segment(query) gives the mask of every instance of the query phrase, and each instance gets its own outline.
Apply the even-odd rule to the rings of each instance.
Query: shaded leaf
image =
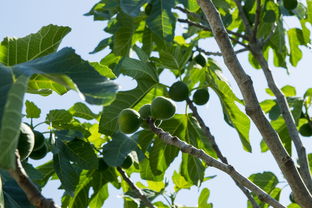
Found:
[[[28,77],[23,75],[18,77],[10,89],[8,93],[7,99],[4,108],[2,118],[0,118],[2,121],[0,128],[0,167],[6,169],[15,168],[15,152],[17,145],[20,132],[20,128],[22,117],[21,110],[22,112],[24,94],[27,87]],[[0,71],[2,70],[0,67]]]
[[[146,20],[147,24],[152,32],[161,38],[165,39],[167,41],[172,41],[174,36],[175,24],[175,18],[171,10],[172,9],[174,5],[174,1],[170,0],[152,0],[151,2],[152,8],[151,13]]]
[[[121,0],[120,3],[120,8],[127,14],[131,16],[137,16],[139,15],[141,6],[142,6],[148,1],[146,0],[130,0],[132,1],[126,0]]]
[[[121,166],[124,161],[128,155],[131,151],[135,151],[139,154],[141,154],[141,150],[138,147],[136,141],[132,139],[121,133],[117,133],[112,136],[112,140],[103,146],[102,150],[103,158],[108,165],[111,166]]]

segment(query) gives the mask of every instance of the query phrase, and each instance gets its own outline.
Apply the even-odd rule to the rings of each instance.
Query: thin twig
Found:
[[[216,52],[206,51],[203,49],[197,46],[196,47],[196,51],[203,53],[208,56],[210,55],[215,56],[222,56],[222,53],[220,52]],[[249,49],[245,48],[241,48],[243,49],[236,50],[235,53],[236,54],[243,53],[241,52],[249,51]]]
[[[231,165],[223,163],[215,159],[207,154],[202,150],[195,147],[181,140],[177,136],[173,136],[169,133],[162,130],[162,129],[155,126],[153,120],[148,120],[151,129],[161,140],[167,144],[172,145],[178,148],[183,152],[193,156],[204,161],[208,166],[214,167],[226,173],[234,179],[243,186],[247,188],[254,193],[259,197],[259,199],[275,208],[286,208],[272,197],[261,189],[256,185],[236,171]]]
[[[178,18],[178,22],[183,23],[187,23],[188,25],[200,28],[206,31],[210,31],[211,33],[211,28],[208,26],[198,23],[192,21],[187,19]],[[231,31],[232,30],[227,30],[228,33],[232,35],[236,36],[243,39],[244,40],[248,40],[247,36],[244,35],[237,32]]]
[[[32,183],[22,165],[18,151],[16,151],[16,170],[12,169],[8,170],[11,176],[25,193],[30,203],[34,206],[38,208],[60,208],[57,204],[56,206],[54,202],[52,199],[48,199],[43,196],[36,186]]]
[[[237,57],[230,41],[219,13],[211,0],[197,0],[198,3],[203,11],[210,26],[217,43],[223,55],[223,59],[225,64],[233,76],[243,96],[245,103],[245,108],[246,112],[255,124],[264,139],[275,159],[279,167],[291,188],[294,194],[296,200],[301,207],[306,208],[312,208],[312,197],[296,167],[294,162],[287,152],[283,145],[279,136],[265,116],[260,106],[251,78],[247,75]]]
[[[257,0],[256,2],[257,4],[255,18],[255,22],[253,28],[252,36],[254,41],[256,41],[257,37],[257,33],[260,22],[261,10],[261,0]]]
[[[123,169],[119,167],[117,167],[118,172],[120,173],[122,177],[127,183],[136,194],[141,200],[145,205],[151,208],[155,208],[155,207],[148,199],[144,194],[131,180]]]
[[[197,120],[200,126],[204,132],[205,136],[208,138],[209,142],[216,153],[218,157],[224,164],[228,164],[226,157],[224,157],[221,151],[216,142],[214,137],[211,133],[209,128],[205,123],[199,114],[196,107],[193,103],[188,97],[186,101],[192,111],[194,116]],[[232,178],[236,184],[242,191],[246,196],[251,203],[253,207],[254,208],[259,208],[259,206],[255,200],[251,195],[249,191],[243,186],[239,183],[232,177]]]
[[[244,25],[247,33],[247,37],[248,35],[250,42],[251,40],[252,34],[252,30],[247,17],[245,13],[241,4],[241,1],[239,0],[234,0],[234,1],[236,4],[239,11],[239,14],[242,19]]]

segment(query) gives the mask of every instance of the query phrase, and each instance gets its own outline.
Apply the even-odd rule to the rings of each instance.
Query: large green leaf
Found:
[[[182,156],[181,171],[181,175],[189,182],[195,185],[200,186],[200,185],[204,178],[204,174],[205,168],[201,160],[188,154],[184,154],[183,152]]]
[[[3,63],[4,65],[11,66],[32,60],[47,55],[56,51],[63,38],[72,30],[68,27],[64,27],[53,25],[47,25],[49,26],[42,27],[37,33],[31,34],[25,37],[16,39],[17,38],[6,38],[1,42],[0,47],[0,63]]]
[[[175,46],[168,46],[165,48],[160,49],[159,54],[160,58],[159,59],[160,64],[164,67],[169,69],[181,71],[185,66],[192,54],[192,46],[188,47],[177,45]]]
[[[44,57],[39,58],[31,61],[19,64],[12,66],[12,69],[15,74],[24,74],[30,76],[34,74],[40,74],[45,76],[65,86],[70,89],[74,89],[78,91],[82,97],[86,99],[86,101],[92,104],[107,104],[111,102],[114,97],[117,86],[113,82],[102,76],[87,62],[81,59],[81,57],[76,54],[73,49],[69,48],[64,48],[57,52]]]
[[[139,15],[141,6],[142,6],[148,1],[146,0],[121,0],[120,3],[120,8],[127,14],[131,16],[137,16]]]
[[[114,32],[113,41],[113,52],[117,55],[123,56],[127,56],[129,55],[129,51],[132,45],[132,42],[133,36],[136,26],[134,19],[132,17],[120,12],[117,17],[117,21],[118,27],[116,31]]]
[[[3,114],[0,118],[2,120],[0,128],[0,167],[7,169],[11,168],[15,168],[15,151],[17,146],[18,138],[20,133],[19,129],[21,124],[22,115],[21,113],[23,105],[23,100],[27,85],[28,80],[27,76],[22,75],[18,77],[10,89],[8,93],[7,99],[3,110]],[[0,67],[0,71],[2,70]]]
[[[53,158],[53,163],[55,171],[62,184],[62,188],[65,189],[68,194],[73,195],[77,184],[79,183],[79,172],[80,172],[70,161],[65,154],[65,148],[66,148],[62,141],[58,140],[56,140],[56,147],[54,151]]]
[[[132,139],[121,133],[117,133],[112,136],[112,140],[103,146],[102,154],[105,161],[109,166],[121,166],[124,161],[129,153],[132,151],[136,151],[138,155],[139,156],[143,154],[137,145],[136,141]]]
[[[151,13],[146,20],[147,24],[153,33],[167,41],[172,41],[174,36],[175,24],[175,18],[171,10],[174,6],[175,3],[174,0],[152,0],[151,2],[152,8]]]
[[[222,77],[220,69],[210,58],[208,62],[209,64],[209,71],[205,74],[207,74],[207,81],[210,87],[215,91],[219,98],[221,102],[225,116],[226,121],[235,128],[239,135],[243,147],[246,151],[251,152],[251,147],[249,139],[250,120],[246,114],[242,112],[238,106],[237,106],[236,102],[241,102],[235,95],[230,87],[227,83]]]
[[[12,71],[8,68],[0,64],[0,69],[1,67],[0,74],[0,84],[1,82],[0,89],[0,98],[1,96],[0,103],[0,127],[1,129],[2,117],[2,116],[4,112],[4,107],[6,103],[9,91],[14,81],[13,82],[14,78]]]
[[[68,158],[72,161],[77,163],[77,165],[83,169],[94,169],[98,168],[98,162],[97,157],[92,146],[88,143],[84,141],[77,139],[76,139],[65,144],[66,148],[64,149],[66,153]]]
[[[121,72],[126,75],[130,76],[136,79],[136,80],[141,79],[150,79],[154,81],[154,82],[158,82],[158,76],[155,68],[152,64],[141,61],[134,59],[129,58],[125,58],[122,62],[121,68]]]

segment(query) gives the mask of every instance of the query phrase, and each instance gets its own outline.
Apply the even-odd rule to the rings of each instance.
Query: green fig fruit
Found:
[[[118,118],[118,122],[120,131],[126,134],[130,134],[135,132],[140,126],[141,122],[140,118],[140,114],[136,111],[132,109],[128,108],[126,108],[121,111]]]
[[[181,81],[179,81],[172,84],[169,90],[169,96],[172,100],[177,101],[183,101],[187,99],[189,94],[189,90],[186,84]]]
[[[169,119],[174,116],[176,110],[176,106],[174,102],[170,99],[166,98],[162,96],[158,96],[160,97],[156,97],[152,102],[151,106],[151,110],[152,118],[156,119],[157,120],[165,120]]]

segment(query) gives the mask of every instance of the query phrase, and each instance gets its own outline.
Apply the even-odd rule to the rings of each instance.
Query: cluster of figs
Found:
[[[161,96],[154,98],[151,104],[146,104],[141,107],[138,112],[136,110],[129,108],[123,109],[119,114],[118,119],[119,129],[122,133],[129,134],[136,132],[140,127],[147,129],[149,128],[148,120],[150,119],[153,120],[155,125],[158,126],[161,124],[162,120],[167,120],[171,118],[175,115],[176,109],[176,105],[174,101],[178,102],[187,100],[189,96],[189,90],[186,84],[181,81],[177,81],[170,86],[169,93],[169,98]],[[192,101],[197,105],[203,105],[207,103],[209,99],[209,93],[207,88],[201,88],[203,89],[198,89],[194,92]]]
[[[48,151],[48,147],[44,136],[41,132],[34,130],[28,125],[24,123],[21,123],[20,130],[20,134],[19,136],[17,148],[20,156],[20,160],[22,161],[28,158],[28,157],[32,159],[37,160],[41,159],[45,157]]]

